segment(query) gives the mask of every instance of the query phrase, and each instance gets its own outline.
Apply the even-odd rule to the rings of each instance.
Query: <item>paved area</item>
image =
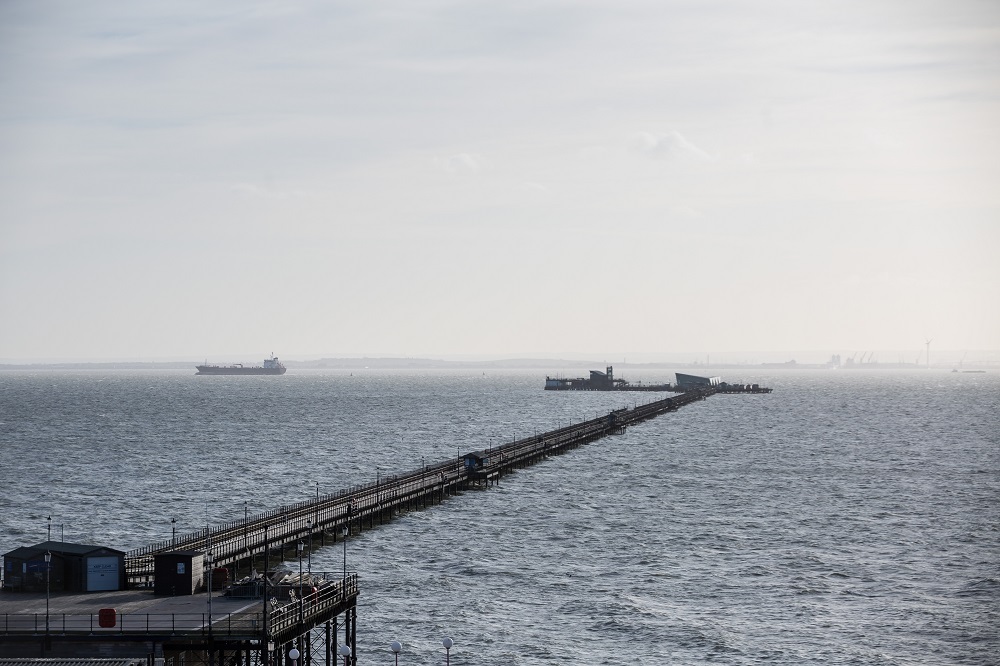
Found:
[[[114,608],[119,615],[128,614],[200,614],[209,612],[208,594],[203,593],[194,595],[169,597],[155,596],[151,590],[129,590],[114,592],[72,593],[51,594],[49,600],[49,616],[60,614],[81,615],[97,614],[103,608]],[[42,593],[5,592],[0,592],[0,614],[46,614],[46,595]],[[253,612],[263,607],[260,599],[234,599],[222,596],[220,592],[214,592],[212,599],[213,618],[245,611]]]

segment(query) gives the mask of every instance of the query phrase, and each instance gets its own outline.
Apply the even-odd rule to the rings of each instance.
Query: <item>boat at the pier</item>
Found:
[[[277,357],[272,357],[264,360],[262,366],[244,366],[243,364],[221,365],[205,364],[196,366],[199,375],[283,375],[286,371],[286,367],[280,363]]]

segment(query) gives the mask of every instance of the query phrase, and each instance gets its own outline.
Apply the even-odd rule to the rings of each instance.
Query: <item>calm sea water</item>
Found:
[[[499,487],[472,492],[348,540],[348,568],[360,573],[359,662],[391,665],[390,641],[403,642],[400,664],[442,664],[441,637],[453,637],[452,664],[996,664],[1000,657],[1000,375],[923,372],[795,372],[750,375],[777,390],[768,396],[716,396],[505,478]],[[170,537],[172,517],[183,533],[334,490],[585,418],[652,397],[641,394],[543,392],[543,376],[527,372],[291,372],[282,377],[196,377],[187,371],[129,372],[0,372],[0,553],[44,540],[50,514],[53,538],[127,549]],[[313,553],[313,569],[340,571],[343,554],[340,544]],[[670,373],[624,372],[629,380],[669,380]]]

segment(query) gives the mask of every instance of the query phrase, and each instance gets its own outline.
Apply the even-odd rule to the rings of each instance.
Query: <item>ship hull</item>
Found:
[[[281,375],[286,372],[286,368],[282,367],[274,368],[231,366],[206,366],[196,366],[198,375]]]

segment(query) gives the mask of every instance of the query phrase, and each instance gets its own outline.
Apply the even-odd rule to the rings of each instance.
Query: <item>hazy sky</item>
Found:
[[[1000,2],[871,0],[816,3],[797,0],[586,0],[258,2],[138,2],[6,0],[0,4],[0,359],[129,359],[344,355],[552,354],[799,349],[921,349],[928,337],[941,349],[1000,349]]]

